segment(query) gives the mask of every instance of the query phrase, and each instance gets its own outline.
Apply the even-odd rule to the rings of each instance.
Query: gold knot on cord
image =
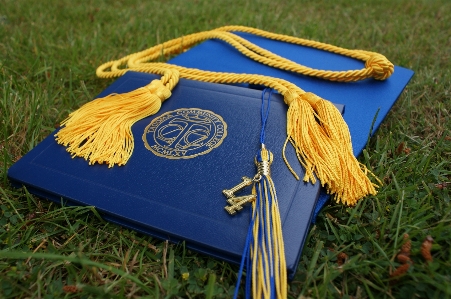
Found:
[[[370,69],[374,79],[380,80],[384,80],[391,76],[394,71],[394,65],[384,56],[380,54],[376,53],[372,53],[372,54],[368,60],[366,61],[365,66],[366,68]]]
[[[284,99],[285,105],[286,103],[289,107],[293,101],[300,98],[300,97],[306,92],[294,85],[292,86],[288,86],[287,90],[282,92]]]
[[[324,100],[315,94],[310,92],[306,92],[301,95],[301,99],[302,99],[308,102],[312,107],[316,107],[316,105],[318,102]]]
[[[149,84],[143,87],[146,89],[151,93],[155,95],[163,102],[171,96],[171,90],[164,85],[159,79],[155,79],[157,80],[154,80]]]

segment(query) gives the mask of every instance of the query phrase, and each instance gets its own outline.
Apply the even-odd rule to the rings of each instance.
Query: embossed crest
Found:
[[[204,110],[196,108],[183,108],[167,112],[152,120],[148,126],[144,129],[143,140],[146,148],[156,155],[170,159],[187,159],[206,154],[215,148],[220,146],[227,134],[227,125],[222,117],[208,110]]]

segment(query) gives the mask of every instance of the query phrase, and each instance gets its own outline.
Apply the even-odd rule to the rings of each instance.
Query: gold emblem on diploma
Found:
[[[153,119],[145,129],[142,137],[146,148],[156,155],[170,159],[187,159],[206,154],[215,148],[220,146],[227,134],[227,125],[222,117],[208,110],[204,110],[196,108],[183,108],[167,112]]]

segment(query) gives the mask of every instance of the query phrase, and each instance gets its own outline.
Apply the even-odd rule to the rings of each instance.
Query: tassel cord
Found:
[[[285,255],[284,250],[281,221],[277,201],[277,197],[274,184],[270,176],[263,175],[260,181],[256,183],[257,194],[256,203],[253,207],[254,211],[253,215],[258,219],[253,219],[250,223],[254,225],[251,250],[252,254],[248,259],[252,260],[252,268],[247,268],[248,276],[251,272],[252,280],[252,293],[254,298],[286,298],[287,294],[287,281]],[[249,287],[247,284],[246,288],[248,291]]]
[[[99,77],[104,77],[105,73],[109,73],[108,68],[112,68],[108,77],[122,75],[121,66],[125,66],[130,69],[132,69],[149,61],[153,61],[162,55],[178,54],[185,50],[202,41],[210,39],[219,39],[229,44],[234,47],[244,55],[258,62],[277,68],[298,73],[304,75],[320,78],[332,81],[347,82],[358,81],[372,77],[376,79],[383,80],[389,77],[394,72],[394,65],[382,55],[374,52],[359,50],[352,50],[334,46],[329,44],[278,34],[276,34],[253,28],[241,26],[225,26],[218,29],[196,33],[188,35],[168,41],[137,53],[126,56],[124,58],[106,63],[98,68],[97,73]],[[365,67],[359,70],[341,71],[336,71],[320,70],[307,67],[277,55],[258,46],[240,37],[232,32],[244,32],[280,41],[314,48],[350,57],[365,62]]]
[[[248,259],[249,253],[251,249],[251,245],[253,241],[253,228],[256,217],[256,212],[258,208],[254,209],[253,210],[250,223],[250,225],[249,226],[242,257],[241,259],[240,268],[239,268],[237,281],[233,298],[236,299],[238,298],[238,293],[244,269],[244,265],[246,264],[246,268],[250,270],[250,259]],[[251,276],[247,274],[246,279],[246,294],[250,293],[250,289],[248,290],[250,283]],[[255,205],[259,206],[259,201],[255,201],[257,202],[252,204]],[[248,296],[245,297],[248,298]]]
[[[261,128],[260,137],[261,147],[255,159],[257,167],[257,173],[253,178],[254,183],[253,192],[256,196],[255,200],[252,204],[252,214],[244,248],[234,298],[237,298],[244,265],[246,264],[246,279],[245,294],[246,298],[250,298],[252,293],[252,298],[286,298],[287,294],[287,283],[286,266],[282,232],[282,228],[275,187],[270,175],[270,166],[273,160],[273,156],[271,152],[267,150],[264,144],[266,132],[266,128],[269,116],[271,96],[273,91],[270,89],[266,89],[262,92],[261,103]],[[268,94],[267,99],[268,104],[265,104],[267,92]]]
[[[263,146],[265,144],[266,126],[269,114],[270,109],[271,97],[273,90],[269,88],[268,104],[267,105],[266,110],[264,102],[265,100],[265,95],[268,90],[266,87],[262,93],[261,102],[261,114],[262,126],[260,136],[260,142]]]

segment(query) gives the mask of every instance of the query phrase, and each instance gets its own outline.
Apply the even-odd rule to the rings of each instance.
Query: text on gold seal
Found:
[[[170,159],[187,159],[206,154],[215,148],[220,146],[227,134],[227,125],[222,117],[208,110],[204,110],[196,108],[183,108],[167,112],[153,119],[144,130],[143,139],[146,148],[156,155]]]

